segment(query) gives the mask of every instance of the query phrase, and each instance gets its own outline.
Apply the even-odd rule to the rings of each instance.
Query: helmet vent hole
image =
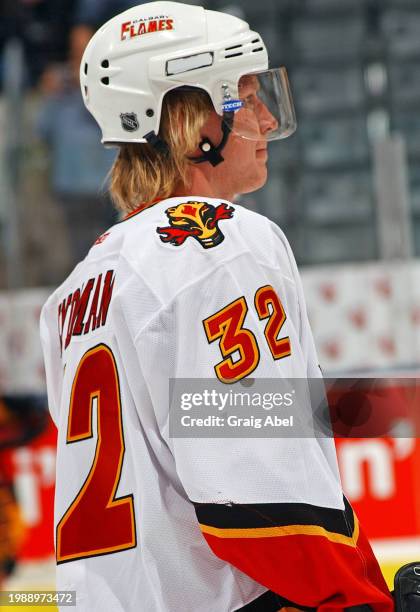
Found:
[[[84,65],[84,74],[87,75],[88,73],[88,65],[86,62]]]
[[[103,60],[101,64],[102,68],[109,68],[109,61],[105,59],[106,60]]]
[[[86,86],[84,86],[84,90],[86,98],[88,97],[88,87]]]
[[[225,59],[233,58],[235,57],[242,56],[243,54],[243,52],[238,52],[240,53],[236,53],[230,54],[225,56]]]
[[[237,44],[239,45],[230,46],[232,47],[225,48],[225,51],[230,51],[232,50],[241,48],[243,45],[241,44]]]
[[[260,47],[252,50],[253,53],[260,52],[264,50],[263,47]]]
[[[109,77],[103,77],[101,80],[101,82],[105,85],[109,85]]]

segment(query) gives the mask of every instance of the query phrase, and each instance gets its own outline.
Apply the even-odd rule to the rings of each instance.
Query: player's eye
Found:
[[[245,107],[249,109],[256,112],[260,108],[261,104],[261,100],[258,96],[258,95],[254,93],[255,94],[251,94],[245,98]]]

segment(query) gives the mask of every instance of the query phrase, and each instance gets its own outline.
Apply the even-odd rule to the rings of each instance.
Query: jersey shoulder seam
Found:
[[[155,291],[151,288],[149,284],[145,279],[143,275],[137,270],[132,261],[128,258],[124,252],[120,251],[119,253],[119,257],[125,260],[134,275],[141,279],[141,280],[146,287],[161,305],[162,308],[165,304]]]
[[[158,311],[154,315],[136,334],[133,340],[134,344],[136,343],[141,335],[154,321],[158,319],[162,312],[170,307],[183,292],[190,289],[210,276],[217,270],[223,267],[238,258],[250,252],[247,250],[242,250],[242,251],[220,262],[205,273],[184,286],[178,291],[174,295],[166,304],[159,300],[162,304]],[[270,265],[265,262],[259,262],[259,263],[275,269],[280,269],[279,267]],[[283,275],[285,279],[295,284],[293,280],[284,275]]]

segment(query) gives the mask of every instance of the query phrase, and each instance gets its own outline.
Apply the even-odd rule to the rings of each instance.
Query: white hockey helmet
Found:
[[[244,137],[259,140],[266,136],[270,140],[288,137],[296,128],[296,120],[285,68],[269,70],[267,50],[259,34],[250,30],[246,22],[231,15],[171,1],[156,1],[134,7],[111,19],[96,32],[87,46],[81,63],[80,76],[82,93],[85,104],[100,126],[103,144],[122,143],[144,143],[159,144],[158,138],[163,98],[170,90],[181,87],[199,88],[208,92],[216,111],[225,120],[226,132],[232,131]],[[272,119],[271,127],[264,136],[253,128],[253,118],[260,113],[268,113]]]

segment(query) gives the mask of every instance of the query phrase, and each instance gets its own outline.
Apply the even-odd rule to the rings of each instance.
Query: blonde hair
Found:
[[[163,103],[159,134],[169,146],[169,153],[163,153],[148,144],[128,143],[121,144],[119,153],[110,172],[110,180],[109,189],[116,208],[123,213],[129,213],[136,209],[147,208],[153,201],[171,196],[178,185],[188,185],[188,169],[192,162],[188,158],[197,147],[200,139],[200,131],[207,119],[213,107],[208,94],[202,90],[188,91],[176,89],[167,93]]]

